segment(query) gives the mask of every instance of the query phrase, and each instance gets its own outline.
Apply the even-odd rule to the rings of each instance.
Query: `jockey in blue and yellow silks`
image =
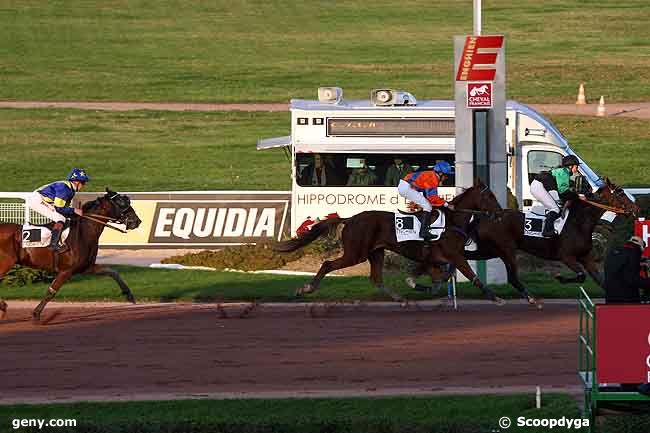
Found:
[[[450,175],[454,173],[453,169],[449,163],[445,161],[440,161],[434,165],[433,170],[420,171],[406,175],[399,183],[398,188],[399,194],[407,199],[416,203],[422,207],[424,214],[420,232],[420,236],[425,240],[430,238],[428,227],[430,223],[431,213],[433,207],[450,207],[449,203],[438,195],[438,186]]]
[[[90,180],[86,173],[83,169],[75,168],[69,173],[67,180],[53,182],[40,187],[27,197],[26,201],[30,209],[41,215],[45,216],[55,223],[52,229],[52,235],[49,249],[55,251],[59,251],[59,242],[64,223],[66,218],[76,214],[80,216],[84,214],[81,209],[72,208],[70,204],[76,193],[84,187],[85,183]]]

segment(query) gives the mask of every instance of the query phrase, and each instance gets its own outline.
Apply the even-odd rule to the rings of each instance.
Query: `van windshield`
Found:
[[[437,162],[446,161],[454,166],[455,154],[405,154],[393,153],[389,154],[331,153],[297,153],[295,159],[297,184],[304,187],[319,186],[349,187],[372,186],[385,186],[396,187],[400,180],[409,173],[420,170],[431,170]],[[445,186],[455,187],[455,176],[451,175],[445,182]]]

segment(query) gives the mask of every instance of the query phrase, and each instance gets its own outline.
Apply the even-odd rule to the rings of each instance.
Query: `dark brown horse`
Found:
[[[83,205],[84,215],[96,215],[95,220],[74,217],[71,221],[70,232],[66,242],[68,247],[64,252],[54,253],[45,247],[35,248],[22,248],[22,226],[17,224],[0,224],[0,279],[16,264],[39,269],[49,270],[56,273],[56,277],[48,289],[43,299],[33,312],[33,321],[39,321],[41,313],[48,302],[53,299],[59,289],[73,274],[86,273],[110,276],[116,281],[128,301],[135,303],[132,292],[116,271],[104,266],[95,264],[98,250],[98,240],[106,224],[100,221],[123,223],[128,230],[137,228],[141,222],[132,207],[128,197],[111,191],[107,189],[107,194]],[[6,302],[0,300],[0,315],[4,318],[7,307]]]
[[[366,211],[349,218],[330,218],[315,225],[304,236],[276,244],[274,251],[287,252],[296,250],[307,245],[340,224],[345,224],[342,232],[343,256],[333,261],[325,261],[312,281],[296,291],[299,295],[317,290],[322,279],[326,274],[335,270],[352,266],[367,260],[371,263],[371,273],[370,278],[377,288],[387,293],[396,301],[402,301],[401,297],[384,286],[382,272],[385,248],[415,261],[431,265],[450,262],[454,264],[460,272],[482,290],[486,297],[500,304],[505,302],[494,295],[492,291],[480,281],[467,262],[463,254],[465,244],[468,239],[468,228],[472,214],[471,210],[485,212],[492,212],[498,209],[498,203],[494,195],[481,181],[452,200],[457,211],[447,211],[446,230],[440,240],[430,244],[419,241],[397,242],[395,231],[395,220],[393,212],[377,211]]]
[[[602,278],[592,254],[592,236],[594,229],[605,211],[610,210],[623,214],[638,216],[639,208],[627,195],[623,189],[611,183],[608,179],[604,179],[604,185],[593,194],[588,195],[587,200],[575,200],[570,207],[570,214],[560,235],[550,238],[543,238],[524,236],[525,214],[515,210],[503,210],[496,219],[479,219],[476,234],[477,249],[473,251],[466,251],[465,255],[468,259],[477,260],[500,258],[506,267],[509,282],[524,296],[528,296],[528,292],[519,279],[516,258],[516,250],[521,250],[538,257],[549,260],[562,262],[575,272],[576,276],[572,278],[555,276],[562,283],[582,283],[586,280],[585,269],[598,284],[602,286]]]

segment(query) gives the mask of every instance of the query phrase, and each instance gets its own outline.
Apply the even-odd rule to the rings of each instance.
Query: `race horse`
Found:
[[[47,303],[53,299],[62,285],[74,274],[85,273],[110,276],[117,282],[123,294],[129,302],[135,303],[134,297],[130,289],[115,270],[96,264],[99,238],[108,222],[123,223],[128,231],[137,228],[141,222],[131,205],[127,196],[106,189],[106,194],[82,205],[84,217],[70,219],[70,233],[66,241],[67,249],[60,252],[54,252],[45,247],[29,248],[22,248],[22,226],[18,224],[0,224],[0,279],[16,264],[33,268],[52,271],[56,274],[43,299],[32,313],[32,319],[39,323],[41,314]],[[6,302],[0,299],[0,317],[5,318],[7,307]]]
[[[517,210],[505,209],[497,213],[497,219],[478,218],[475,223],[478,227],[472,232],[477,244],[477,250],[465,252],[465,258],[472,260],[483,260],[500,257],[505,266],[509,283],[517,289],[522,295],[527,296],[528,292],[519,279],[516,258],[516,250],[521,250],[540,258],[553,261],[560,261],[576,273],[575,277],[568,278],[557,275],[556,279],[562,283],[583,283],[586,278],[584,270],[602,287],[603,279],[592,252],[592,234],[603,213],[608,210],[620,214],[638,216],[640,209],[628,196],[625,191],[605,178],[602,185],[595,193],[587,195],[586,199],[573,201],[569,206],[570,212],[564,227],[559,236],[544,238],[524,236],[525,215]]]
[[[294,251],[311,243],[340,224],[345,224],[342,233],[343,255],[332,261],[325,261],[312,281],[296,291],[297,296],[316,291],[323,277],[330,272],[355,265],[368,260],[371,266],[370,278],[377,289],[382,290],[398,302],[404,301],[401,297],[384,286],[382,272],[385,249],[390,250],[410,259],[430,266],[448,262],[454,264],[460,272],[482,291],[487,298],[501,305],[505,302],[496,296],[474,273],[463,254],[464,248],[469,236],[468,232],[472,215],[493,212],[500,208],[494,195],[482,181],[477,181],[475,185],[467,189],[452,200],[456,211],[447,211],[446,229],[439,241],[432,243],[416,241],[397,242],[395,230],[395,216],[394,212],[378,211],[366,211],[349,218],[333,217],[318,223],[302,236],[276,244],[274,250],[280,252]]]

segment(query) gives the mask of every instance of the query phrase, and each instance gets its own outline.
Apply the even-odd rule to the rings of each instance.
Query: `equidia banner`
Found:
[[[140,227],[125,234],[105,229],[100,239],[100,247],[169,248],[215,247],[258,242],[262,240],[280,239],[283,232],[288,231],[288,219],[291,196],[290,192],[240,191],[219,191],[215,192],[151,192],[123,193],[130,197],[132,206],[142,221]],[[95,199],[98,193],[82,193],[77,196],[83,202]]]

